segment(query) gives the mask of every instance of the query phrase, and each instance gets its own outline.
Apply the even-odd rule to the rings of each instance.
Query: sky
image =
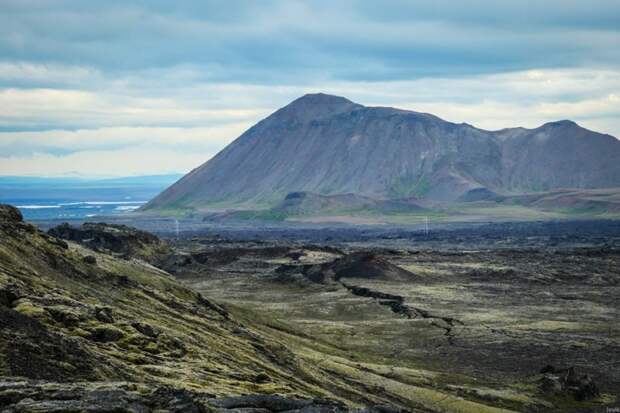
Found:
[[[128,1],[0,0],[0,175],[113,177],[187,172],[209,159],[253,124],[305,93],[322,92],[344,96],[363,105],[391,106],[431,113],[453,122],[465,122],[487,129],[521,126],[533,128],[550,121],[570,119],[590,129],[620,137],[620,1],[614,0],[461,0],[326,0]]]

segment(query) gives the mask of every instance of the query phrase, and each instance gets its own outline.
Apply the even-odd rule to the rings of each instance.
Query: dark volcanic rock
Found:
[[[50,229],[48,233],[55,237],[77,242],[96,251],[111,253],[126,258],[139,258],[153,264],[159,264],[171,255],[172,251],[168,244],[153,234],[129,226],[103,223],[85,223],[80,227],[74,227],[66,223]],[[85,257],[85,261],[94,264],[91,258]]]
[[[11,222],[23,222],[23,217],[21,213],[17,208],[10,205],[4,204],[0,204],[0,221]]]
[[[97,379],[96,366],[100,361],[92,354],[81,346],[77,340],[64,337],[51,331],[44,325],[35,319],[11,309],[0,306],[0,342],[11,343],[4,351],[3,357],[6,364],[5,371],[13,375],[30,377],[36,379],[56,380],[60,381],[86,379]]]
[[[11,308],[16,300],[20,298],[21,294],[20,289],[16,284],[10,284],[0,288],[0,306],[8,307]]]
[[[143,389],[146,393],[139,392],[137,386],[129,383],[115,382],[103,382],[64,384],[35,381],[23,381],[12,379],[4,381],[0,379],[0,405],[3,413],[17,413],[36,412],[73,413],[77,412],[86,413],[149,413],[155,410],[173,413],[203,413],[208,411],[204,404],[200,400],[200,395],[183,390],[160,387],[147,393],[148,389]]]
[[[223,412],[238,412],[242,411],[247,412],[261,413],[266,412],[293,412],[316,413],[342,413],[346,412],[367,413],[398,413],[401,411],[385,406],[372,406],[362,409],[353,409],[342,403],[331,400],[315,399],[292,399],[277,395],[245,395],[241,396],[217,399],[212,399],[208,401],[210,407],[215,407],[216,411]]]
[[[114,342],[119,340],[124,337],[124,333],[116,328],[108,327],[98,327],[91,332],[90,338],[94,341],[103,343]]]
[[[300,272],[311,281],[324,284],[338,281],[343,278],[363,278],[398,281],[411,281],[417,278],[414,274],[401,268],[374,254],[369,252],[359,252],[343,256],[329,263],[298,266],[300,265],[282,265],[276,271],[281,275],[292,274]]]
[[[85,256],[83,259],[84,262],[88,264],[96,264],[97,262],[96,257],[94,256],[88,255],[90,256]]]
[[[591,400],[601,395],[598,387],[590,375],[578,375],[573,367],[562,369],[557,369],[550,365],[548,365],[541,370],[542,377],[539,381],[539,388],[542,393],[549,395],[558,395],[570,396],[578,401]]]
[[[161,332],[157,329],[148,324],[144,323],[136,322],[131,325],[137,330],[137,331],[149,337],[155,338],[161,334]]]
[[[267,412],[344,413],[348,412],[365,413],[398,413],[398,410],[382,406],[373,406],[362,409],[354,409],[336,401],[317,399],[294,399],[276,395],[249,395],[224,398],[213,398],[210,394],[162,386],[153,387],[122,382],[85,382],[68,384],[0,378],[0,405],[3,413],[25,413],[29,412],[64,413],[149,413],[155,411],[174,413],[238,412]]]
[[[276,395],[247,395],[213,400],[210,404],[214,406],[226,409],[255,408],[260,408],[276,412],[298,410],[310,404],[312,401],[304,400],[290,399]]]
[[[107,307],[99,307],[94,310],[95,314],[95,318],[99,321],[105,323],[114,323],[114,319],[112,309]]]

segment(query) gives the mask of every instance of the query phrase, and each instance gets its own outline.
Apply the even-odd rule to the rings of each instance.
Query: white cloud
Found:
[[[48,85],[61,84],[59,85],[78,84],[85,84],[90,83],[96,79],[103,79],[103,75],[96,69],[84,66],[73,66],[54,64],[37,64],[29,62],[20,62],[0,62],[0,82],[19,84],[21,83],[31,85],[43,84]]]
[[[187,153],[155,148],[125,148],[117,150],[82,151],[63,156],[56,156],[46,153],[37,153],[27,157],[12,157],[0,158],[0,175],[57,176],[77,173],[84,176],[113,177],[184,172],[196,167],[211,157],[215,153]]]
[[[19,147],[32,149],[32,153],[42,147],[63,151],[74,152],[86,150],[108,149],[112,147],[120,147],[145,146],[164,148],[170,148],[192,152],[202,149],[218,149],[229,143],[251,125],[247,123],[236,123],[210,127],[185,128],[139,127],[114,127],[97,129],[36,131],[16,132],[6,132],[0,133],[0,151],[5,154]]]
[[[482,128],[495,129],[518,126],[535,127],[549,121],[571,119],[591,129],[620,137],[620,70],[600,69],[544,69],[454,78],[425,78],[407,81],[377,82],[310,82],[284,86],[255,85],[205,82],[192,68],[185,67],[111,79],[84,68],[66,68],[85,84],[92,83],[92,88],[79,89],[71,88],[16,88],[0,89],[0,124],[6,131],[0,133],[0,174],[61,174],[75,170],[84,174],[123,175],[147,173],[184,172],[202,163],[260,119],[304,93],[320,91],[345,96],[364,105],[392,106],[432,113],[452,122],[466,122]],[[45,77],[48,69],[30,65],[22,76]],[[40,131],[9,131],[37,127],[47,129]],[[0,66],[0,79],[11,71]],[[50,73],[62,82],[62,77],[58,71]]]
[[[169,97],[132,96],[125,94],[113,94],[76,90],[54,89],[17,89],[11,88],[0,90],[0,106],[3,110],[0,114],[0,126],[9,127],[30,127],[42,125],[62,127],[66,125],[73,127],[89,127],[141,125],[179,125],[192,126],[213,123],[238,122],[265,113],[265,109],[233,109],[203,108],[184,106]]]
[[[71,173],[77,173],[88,176],[121,176],[166,173],[185,173],[206,161],[244,131],[250,124],[239,123],[212,127],[194,128],[172,128],[122,127],[72,131],[60,130],[29,132],[0,132],[0,175],[25,175],[56,176]]]
[[[485,129],[497,129],[520,126],[533,128],[547,122],[565,119],[571,119],[591,129],[620,137],[620,106],[617,101],[620,94],[620,71],[606,70],[566,69],[557,70],[537,70],[460,78],[428,78],[403,82],[353,83],[336,87],[336,91],[365,104],[384,105],[431,113],[447,120],[459,123],[466,122]]]

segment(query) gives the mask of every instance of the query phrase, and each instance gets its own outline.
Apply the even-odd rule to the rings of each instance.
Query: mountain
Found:
[[[487,131],[465,124],[448,122],[430,114],[384,107],[366,107],[343,98],[324,94],[309,94],[298,99],[256,124],[205,164],[192,171],[147,204],[144,209],[179,209],[215,206],[256,205],[274,206],[291,192],[305,192],[323,195],[352,194],[379,199],[417,198],[435,201],[448,201],[486,198],[501,195],[553,190],[559,188],[600,188],[620,186],[620,142],[612,136],[589,131],[570,121],[551,122],[534,129],[516,128],[493,131]]]

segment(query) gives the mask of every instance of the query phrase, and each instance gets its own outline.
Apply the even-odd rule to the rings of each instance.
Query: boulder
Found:
[[[573,398],[578,401],[584,401],[591,400],[599,396],[600,392],[592,377],[586,374],[582,375],[578,375],[574,367],[562,368],[559,369],[547,364],[540,372],[542,375],[538,382],[538,386],[541,393],[550,396],[554,396],[558,395]]]
[[[96,257],[91,255],[88,255],[83,257],[83,260],[85,263],[93,265],[97,263],[97,261]]]
[[[276,271],[282,280],[283,276],[300,273],[310,280],[316,283],[327,284],[339,281],[344,278],[359,278],[374,279],[388,281],[413,281],[419,279],[416,275],[391,263],[385,259],[372,252],[356,252],[358,253],[349,254],[330,262],[321,264],[301,265],[283,265],[277,268]]]

